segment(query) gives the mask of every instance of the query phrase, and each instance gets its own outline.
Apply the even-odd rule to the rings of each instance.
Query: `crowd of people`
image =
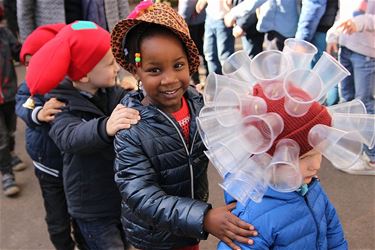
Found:
[[[1,79],[0,86],[0,167],[4,196],[15,197],[21,191],[16,181],[14,171],[20,171],[28,167],[14,152],[17,115],[26,123],[25,148],[33,163],[44,201],[49,238],[56,249],[128,249],[132,246],[138,249],[199,249],[199,240],[205,240],[211,234],[220,240],[218,249],[297,249],[313,244],[318,249],[348,249],[343,230],[335,210],[316,177],[323,156],[309,145],[306,131],[318,124],[331,125],[331,116],[325,107],[359,98],[365,106],[368,114],[375,114],[375,0],[357,0],[356,4],[342,0],[278,0],[179,0],[175,9],[159,1],[144,0],[131,9],[127,0],[37,1],[21,0],[11,7],[0,6]],[[262,203],[241,204],[226,193],[226,205],[215,207],[208,203],[208,185],[206,148],[199,133],[196,119],[204,105],[202,94],[207,74],[223,74],[222,65],[235,51],[236,38],[241,38],[242,46],[251,59],[266,49],[283,50],[285,39],[292,38],[308,41],[319,49],[311,63],[312,68],[325,50],[336,58],[351,74],[327,94],[324,104],[316,102],[302,120],[289,116],[281,108],[285,101],[270,101],[258,84],[252,93],[267,102],[270,111],[283,117],[285,126],[279,140],[296,136],[299,147],[299,164],[303,178],[300,189],[287,193],[272,191]],[[364,145],[363,164],[357,164],[346,171],[351,174],[375,175],[375,149]],[[14,65],[17,61],[26,66],[26,78],[19,86]],[[129,87],[117,79],[120,71],[133,76],[138,85]],[[287,229],[291,224],[298,225],[296,230]],[[316,228],[308,226],[317,222]]]

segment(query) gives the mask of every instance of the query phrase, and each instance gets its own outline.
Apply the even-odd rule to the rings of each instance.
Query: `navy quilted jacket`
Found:
[[[137,248],[158,250],[179,248],[196,244],[207,236],[203,229],[203,217],[211,206],[206,203],[208,196],[207,166],[209,162],[203,152],[205,148],[197,131],[195,119],[203,105],[202,97],[193,89],[189,89],[185,95],[188,103],[191,116],[190,133],[190,145],[186,146],[182,135],[182,131],[177,122],[173,117],[163,112],[154,106],[143,106],[140,101],[143,95],[133,93],[123,99],[122,104],[139,110],[141,117],[139,123],[126,130],[122,130],[116,135],[115,142],[116,159],[115,164],[115,180],[120,190],[122,197],[122,221],[128,241]]]
[[[284,250],[323,250],[327,249],[344,250],[348,249],[347,241],[345,240],[342,227],[335,209],[316,178],[310,185],[307,193],[304,197],[297,192],[282,193],[269,189],[266,193],[261,203],[257,203],[250,201],[245,207],[238,202],[236,207],[232,212],[243,220],[252,224],[259,231],[259,236],[253,237],[254,245],[245,245],[237,243],[243,249],[254,249],[261,250],[265,249]],[[221,241],[218,246],[219,250],[231,249]]]

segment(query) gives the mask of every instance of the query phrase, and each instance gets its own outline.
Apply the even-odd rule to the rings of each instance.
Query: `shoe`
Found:
[[[11,163],[10,163],[12,167],[13,170],[16,171],[21,171],[27,168],[26,164],[23,162],[22,162],[18,156],[12,156]]]
[[[355,175],[375,175],[375,162],[370,161],[368,157],[364,154],[353,166],[347,169],[339,169],[347,173]]]
[[[8,173],[3,175],[2,180],[3,191],[5,195],[9,197],[17,194],[20,192],[20,188],[18,186],[15,181],[15,178],[13,174]]]

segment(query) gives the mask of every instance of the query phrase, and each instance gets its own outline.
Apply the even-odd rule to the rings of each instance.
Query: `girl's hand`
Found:
[[[250,236],[255,236],[258,234],[252,225],[245,222],[241,220],[230,212],[236,207],[236,203],[232,203],[226,206],[215,208],[209,210],[204,219],[204,230],[209,233],[226,243],[230,247],[233,249],[242,249],[232,242],[235,241],[249,245],[253,244],[253,240],[248,238]]]
[[[46,122],[48,123],[54,120],[56,114],[60,112],[62,107],[65,106],[65,103],[59,101],[55,98],[51,98],[51,99],[47,101],[39,112],[38,111],[37,117],[38,121],[42,122]]]
[[[110,136],[114,136],[119,130],[124,129],[130,128],[132,124],[137,124],[140,119],[139,113],[136,109],[128,108],[121,104],[118,104],[114,110],[113,111],[107,122],[106,127],[106,131],[109,137]]]
[[[355,22],[354,23],[353,19],[349,19],[345,21],[344,21],[339,25],[337,26],[337,30],[341,30],[344,34],[349,34],[349,35],[355,32],[357,32],[357,28]]]

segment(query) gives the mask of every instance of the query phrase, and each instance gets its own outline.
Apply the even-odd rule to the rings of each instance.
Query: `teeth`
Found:
[[[175,91],[166,91],[163,93],[170,94],[168,95],[173,94],[177,91],[177,90],[173,90]]]

